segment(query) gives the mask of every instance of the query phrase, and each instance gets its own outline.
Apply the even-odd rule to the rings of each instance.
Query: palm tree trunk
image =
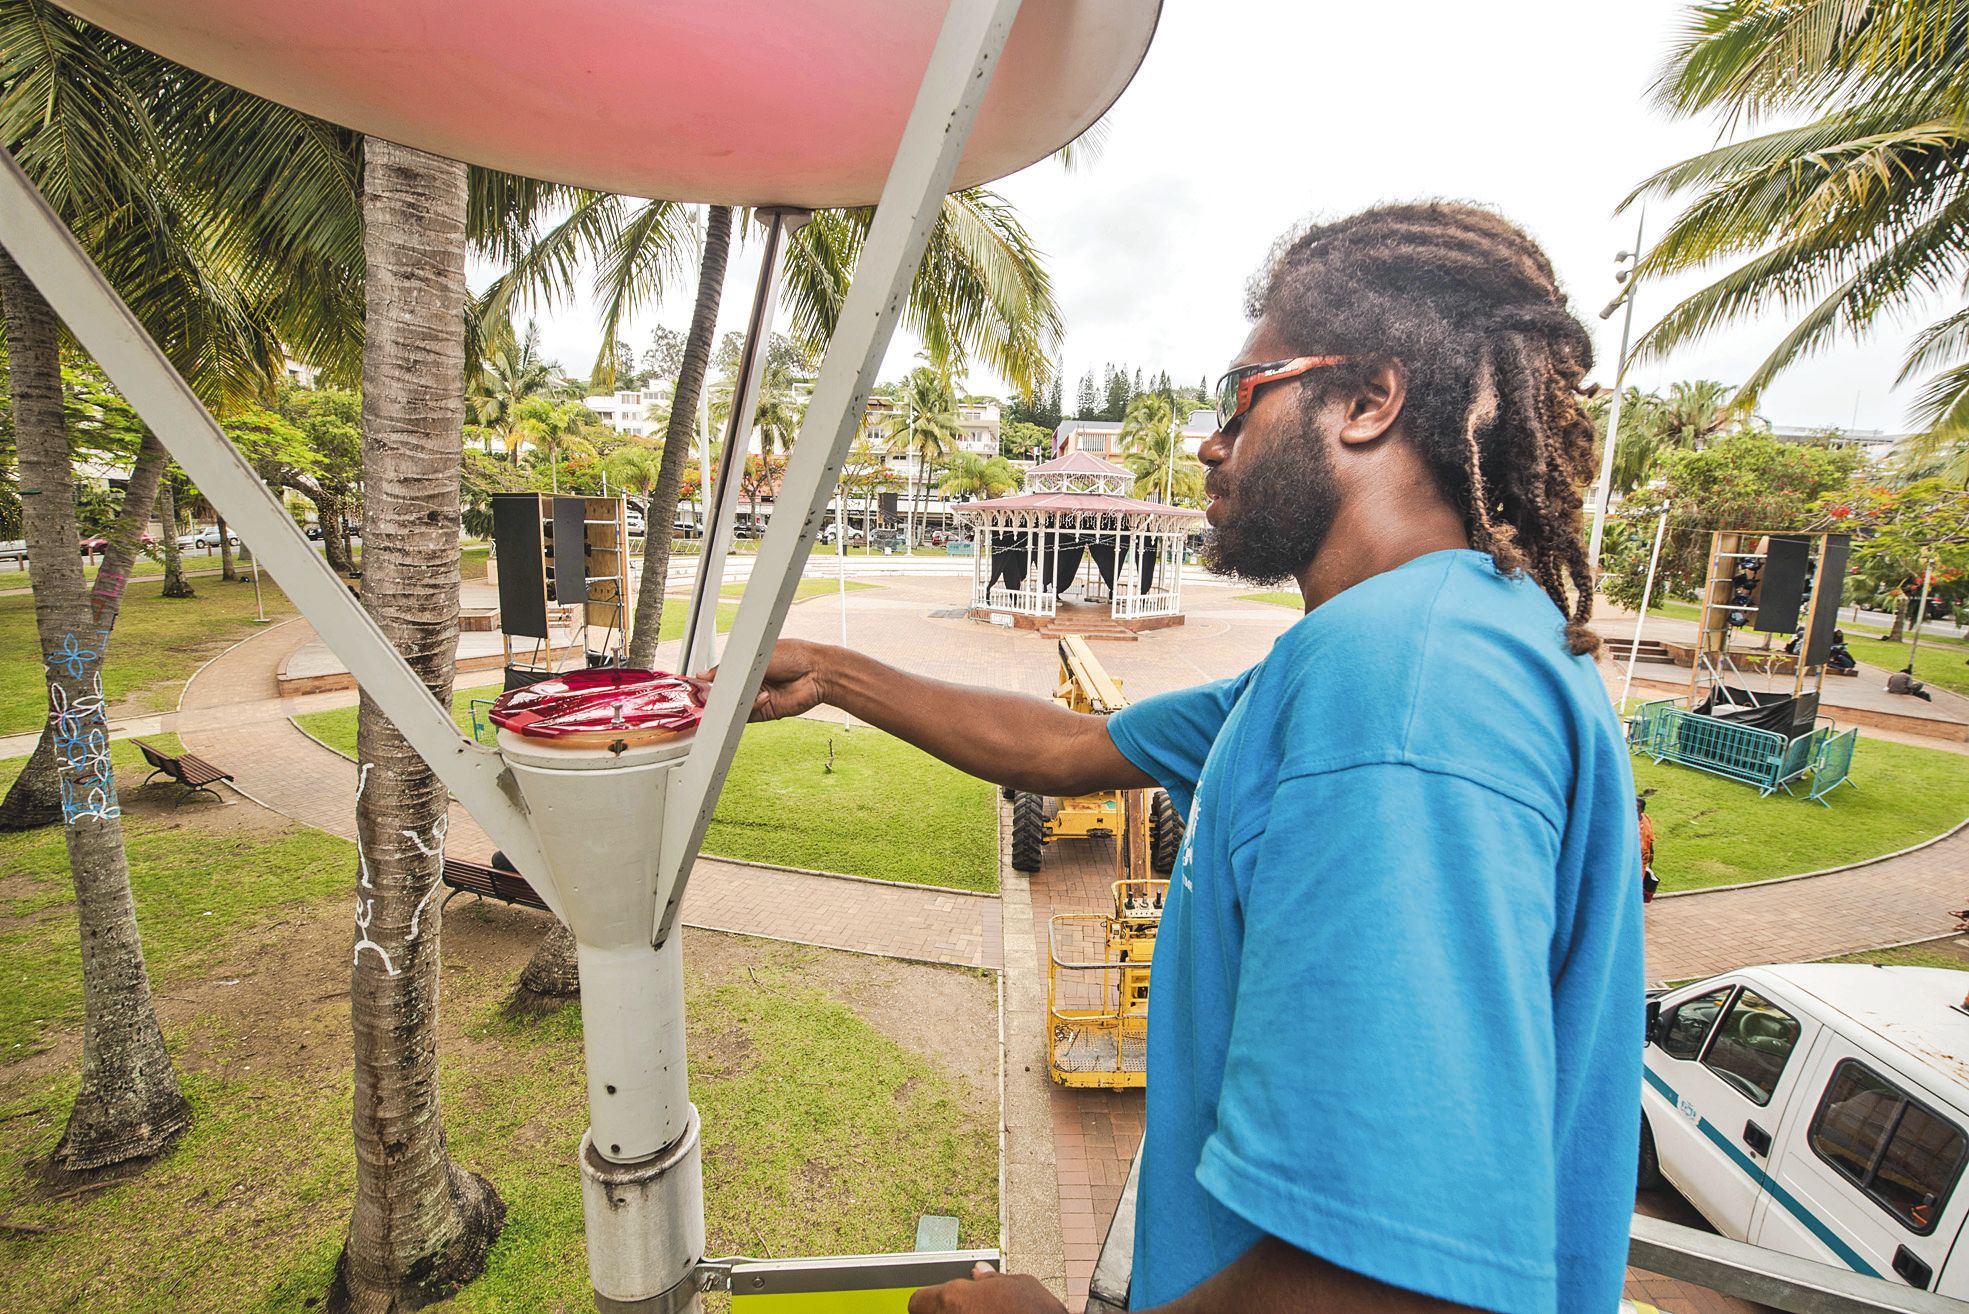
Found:
[[[125,496],[91,592],[91,605],[96,625],[105,631],[113,629],[121,600],[168,456],[158,439],[145,433],[131,476],[125,486]],[[45,724],[33,754],[0,803],[0,832],[25,830],[51,825],[62,819],[60,777],[55,766],[53,727]]]
[[[630,667],[649,668],[655,662],[671,549],[670,527],[679,504],[683,467],[689,458],[703,380],[708,366],[730,246],[732,208],[714,205],[709,209],[698,291],[665,436],[660,471],[646,524],[642,577],[638,589],[628,660]],[[710,478],[709,470],[701,472],[701,482]]]
[[[1906,609],[1904,597],[1897,592],[1894,601],[1893,616],[1889,632],[1885,637],[1888,642],[1903,642],[1905,637],[1905,613]]]
[[[328,563],[336,572],[345,576],[354,574],[355,568],[349,543],[345,510],[339,498],[325,494],[315,500],[322,535],[322,541]]]
[[[454,1164],[447,1151],[441,1115],[437,1056],[441,912],[435,899],[448,814],[445,788],[367,696],[359,711],[358,871],[351,994],[354,1042],[356,1187],[349,1228],[328,1301],[329,1309],[385,1314],[418,1308],[477,1276],[504,1219],[504,1204],[489,1183]],[[453,680],[458,619],[458,510],[462,453],[466,167],[370,137],[364,140],[363,196],[366,312],[363,364],[364,606],[440,701],[448,699]]]
[[[576,944],[569,929],[556,920],[543,936],[520,976],[513,996],[507,1006],[507,1012],[522,1015],[550,1010],[580,993]]]
[[[53,312],[13,262],[0,253],[0,292],[8,334],[19,471],[23,495],[24,531],[34,566],[32,588],[49,696],[66,839],[79,923],[85,1013],[81,1083],[53,1163],[62,1170],[81,1171],[159,1154],[181,1135],[192,1121],[155,1016],[135,914],[109,751],[101,679],[101,654],[108,631],[96,618],[78,554],[67,547],[78,540]]]
[[[235,562],[235,557],[230,541],[229,527],[224,517],[215,513],[215,522],[218,535],[222,569],[221,577],[224,582],[236,582],[240,579]]]
[[[183,573],[181,553],[177,545],[177,528],[178,520],[174,491],[168,478],[160,481],[158,496],[159,517],[164,523],[164,576],[162,596],[169,598],[190,598],[196,595]]]

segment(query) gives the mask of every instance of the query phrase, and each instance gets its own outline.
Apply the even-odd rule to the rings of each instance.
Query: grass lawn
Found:
[[[1969,815],[1969,756],[1868,738],[1863,729],[1851,774],[1857,788],[1842,787],[1829,796],[1831,808],[1780,793],[1764,799],[1750,786],[1678,765],[1632,758],[1637,787],[1657,789],[1648,806],[1656,828],[1656,871],[1666,892],[1758,880],[1828,868],[1893,852],[1948,831]]]
[[[1969,953],[1951,937],[1896,948],[1868,951],[1843,956],[1827,961],[1892,966],[1910,966],[1969,971]]]
[[[798,719],[746,728],[703,846],[706,854],[896,881],[987,891],[997,890],[997,825],[991,786],[949,767],[905,743],[868,726],[844,732],[838,724]],[[297,716],[300,728],[345,756],[354,756],[358,712],[354,707]],[[470,700],[497,696],[497,685],[455,691],[453,718],[470,734]]]
[[[164,599],[156,582],[138,581],[126,592],[104,665],[104,689],[112,710],[144,713],[173,707],[182,684],[203,662],[222,648],[255,631],[255,592],[249,583],[225,583],[214,577],[193,581],[196,595],[190,599]],[[0,735],[35,730],[47,716],[47,694],[31,594],[0,597]],[[270,579],[262,581],[266,612],[275,619],[292,614],[293,607]]]
[[[270,920],[277,909],[348,885],[355,852],[346,842],[296,824],[221,833],[190,824],[198,803],[187,803],[184,818],[125,815],[124,831],[143,946],[154,985],[202,968],[217,940],[243,925]],[[80,1023],[79,956],[63,828],[48,828],[0,837],[0,1034],[0,1063],[42,1048],[49,1030],[76,1027]],[[145,770],[137,751],[124,741],[113,748],[124,806],[129,809]],[[146,793],[174,801],[179,787],[160,783]],[[0,763],[0,778],[10,782],[24,759]],[[171,752],[181,748],[173,736],[152,739]]]
[[[1250,601],[1271,604],[1303,612],[1305,603],[1304,598],[1300,593],[1292,591],[1267,591],[1248,594],[1238,595],[1238,600]]]
[[[81,999],[60,831],[0,836],[0,944],[7,987],[0,1078],[0,1310],[299,1312],[319,1306],[340,1248],[353,1192],[347,953],[353,845],[236,808],[194,813],[126,816],[138,913],[166,1036],[197,1122],[176,1149],[128,1180],[70,1198],[46,1199],[32,1173],[56,1142],[75,1090]],[[997,1023],[990,976],[688,931],[686,992],[692,1097],[702,1115],[709,1252],[782,1255],[910,1249],[920,1213],[957,1215],[963,1245],[993,1245],[997,1229],[996,1060],[953,1057],[990,1050]],[[575,1149],[586,1122],[578,1004],[532,1021],[507,1020],[500,1006],[545,920],[511,910],[454,905],[445,919],[440,1051],[446,1134],[454,1158],[496,1184],[508,1212],[484,1275],[444,1307],[474,1314],[590,1311]]]

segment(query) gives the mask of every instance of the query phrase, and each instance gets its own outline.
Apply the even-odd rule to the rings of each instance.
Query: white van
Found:
[[[1725,1236],[1958,1298],[1969,1297],[1969,1246],[1957,1245],[1969,1207],[1969,1190],[1960,1184],[1969,1148],[1969,1017],[1963,1006],[1969,973],[1929,968],[1817,964],[1745,968],[1669,991],[1651,1008],[1644,1072],[1641,1170],[1644,1187],[1658,1170]]]

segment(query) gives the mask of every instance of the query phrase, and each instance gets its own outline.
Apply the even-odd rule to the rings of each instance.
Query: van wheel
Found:
[[[1645,1116],[1641,1123],[1637,1185],[1639,1190],[1645,1191],[1657,1189],[1663,1184],[1655,1142]]]

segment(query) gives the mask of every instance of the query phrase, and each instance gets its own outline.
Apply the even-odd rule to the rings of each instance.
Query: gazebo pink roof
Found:
[[[1201,519],[1205,513],[1201,510],[1109,494],[1043,492],[1018,494],[996,499],[959,505],[952,510],[959,515],[983,511],[1050,511],[1072,513],[1153,515]],[[1087,458],[1103,465],[1109,464],[1096,458]]]
[[[1087,452],[1074,451],[1032,467],[1026,474],[1056,474],[1117,475],[1132,477],[1132,472],[1124,467]]]

